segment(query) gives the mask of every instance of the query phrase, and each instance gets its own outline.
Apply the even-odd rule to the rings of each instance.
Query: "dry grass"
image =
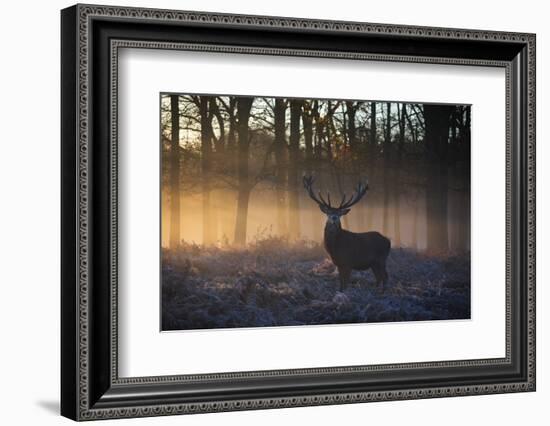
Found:
[[[205,247],[185,244],[176,250],[162,250],[162,330],[173,330],[238,327],[277,326],[454,319],[470,318],[470,263],[468,255],[424,255],[403,249],[393,249],[388,260],[389,283],[386,289],[377,288],[371,271],[354,271],[350,286],[343,292],[338,292],[338,273],[320,245],[306,241],[290,244],[283,239],[267,237],[255,241],[245,249]]]

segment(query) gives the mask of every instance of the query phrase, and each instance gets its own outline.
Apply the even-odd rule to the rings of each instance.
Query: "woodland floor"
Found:
[[[427,255],[404,249],[392,249],[388,262],[389,283],[384,290],[376,286],[372,271],[354,271],[350,283],[344,292],[340,292],[337,272],[320,245],[304,242],[289,245],[281,239],[267,238],[255,242],[245,249],[217,248],[185,244],[175,250],[164,249],[162,253],[162,330],[175,330],[238,327],[279,326],[456,319],[470,319],[470,255]]]

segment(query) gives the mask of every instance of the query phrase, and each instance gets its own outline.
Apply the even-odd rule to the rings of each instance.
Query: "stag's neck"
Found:
[[[332,258],[335,250],[335,246],[339,237],[342,232],[342,228],[340,224],[331,223],[327,221],[325,226],[324,233],[324,244],[325,248]]]

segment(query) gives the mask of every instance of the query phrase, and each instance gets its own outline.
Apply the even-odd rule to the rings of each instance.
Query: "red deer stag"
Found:
[[[386,261],[390,251],[391,244],[389,239],[377,232],[371,232],[355,233],[341,228],[340,217],[350,212],[350,207],[359,202],[368,190],[368,184],[359,182],[353,195],[347,200],[345,193],[338,207],[331,205],[330,195],[327,191],[327,202],[319,191],[316,197],[312,187],[314,180],[312,176],[303,176],[303,184],[310,197],[319,205],[320,209],[327,217],[324,233],[324,246],[332,261],[338,269],[340,282],[340,291],[344,290],[353,270],[365,270],[372,269],[375,276],[377,285],[382,284],[384,288],[388,280],[388,274],[386,270]]]

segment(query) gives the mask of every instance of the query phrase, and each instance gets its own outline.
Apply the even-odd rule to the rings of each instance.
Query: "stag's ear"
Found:
[[[351,209],[349,208],[345,209],[344,209],[340,211],[340,212],[342,216],[347,214],[349,213]]]
[[[320,209],[323,213],[328,214],[328,212],[327,208],[323,205],[319,205]]]

